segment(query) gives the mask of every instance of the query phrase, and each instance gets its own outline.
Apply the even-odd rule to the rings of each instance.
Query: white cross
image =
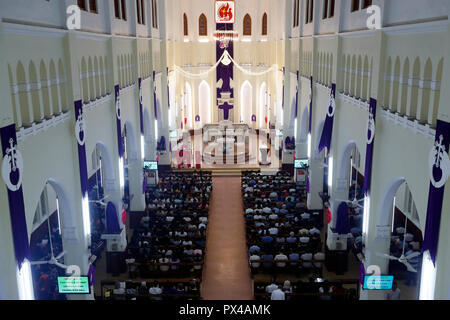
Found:
[[[9,140],[10,146],[11,147],[6,149],[6,153],[11,155],[12,166],[12,170],[15,171],[16,171],[17,168],[15,159],[16,147],[14,145],[14,141],[12,138]]]
[[[435,159],[435,164],[438,169],[440,166],[441,160],[443,159],[443,155],[446,150],[446,149],[442,142],[443,142],[443,135],[440,135],[438,143],[436,140],[435,145],[437,152]]]

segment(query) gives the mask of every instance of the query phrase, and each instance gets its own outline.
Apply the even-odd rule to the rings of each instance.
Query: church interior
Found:
[[[0,142],[2,154],[0,197],[0,300],[108,300],[195,301],[206,300],[305,301],[340,300],[450,300],[450,233],[450,189],[445,187],[450,174],[450,86],[450,29],[448,0],[102,0],[0,0]]]

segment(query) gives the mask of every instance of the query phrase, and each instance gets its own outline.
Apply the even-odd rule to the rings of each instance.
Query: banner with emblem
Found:
[[[367,125],[367,145],[366,150],[365,169],[363,191],[364,196],[370,196],[371,182],[372,166],[374,146],[375,130],[376,109],[377,105],[377,101],[371,97],[369,107],[369,117]]]
[[[439,120],[437,120],[436,135],[434,144],[429,154],[429,163],[428,163],[430,179],[430,183],[426,224],[422,252],[429,251],[432,260],[435,265],[438,246],[440,226],[445,185],[450,175],[449,147],[450,143],[450,123]]]
[[[333,83],[332,85],[330,97],[328,104],[327,113],[318,149],[319,154],[326,146],[328,153],[331,148],[332,136],[333,130],[334,116],[336,109],[336,100],[335,102],[336,94],[336,84]]]
[[[144,122],[143,103],[143,95],[142,82],[142,78],[138,78],[139,96],[139,103],[140,121],[140,131],[142,136],[144,136]],[[144,150],[141,151],[144,152]]]
[[[312,132],[312,115],[313,97],[313,78],[311,75],[310,80],[310,92],[309,101],[310,99],[309,108],[309,124],[308,133],[311,134]]]
[[[75,132],[78,148],[78,157],[79,161],[80,177],[81,188],[82,198],[87,197],[89,185],[88,176],[87,162],[85,145],[86,133],[86,124],[84,118],[83,108],[81,100],[75,102],[75,116],[76,114]]]
[[[235,21],[235,2],[233,1],[216,1],[215,8],[216,23],[219,24],[233,24]]]
[[[299,71],[297,71],[296,74],[297,83],[296,84],[296,97],[295,108],[296,106],[295,113],[295,119],[299,118],[298,117],[298,97],[299,89],[298,85],[299,79]],[[297,135],[297,133],[294,134]]]
[[[22,265],[25,260],[30,260],[30,252],[24,202],[22,185],[24,170],[24,164],[23,157],[18,149],[15,123],[0,129],[1,142],[3,158],[2,163],[2,177],[7,189],[14,246],[15,254],[19,270],[22,268]]]
[[[223,110],[223,120],[230,120],[230,113],[233,108],[234,110],[234,88],[233,81],[234,71],[232,62],[227,60],[219,64],[216,69],[217,75],[217,82],[216,86],[217,92],[217,103],[219,110]],[[223,56],[226,50],[232,59],[234,55],[234,49],[233,42],[226,38],[216,40],[216,58],[218,62]],[[218,31],[233,31],[233,24],[222,23],[218,23],[216,27]]]
[[[159,119],[158,118],[157,105],[157,94],[156,77],[156,73],[157,72],[153,71],[153,92],[154,104],[154,108],[155,120]]]
[[[283,84],[282,91],[282,102],[281,106],[283,110],[284,109],[285,99],[285,80],[286,76],[285,78],[286,69],[284,66],[282,69],[282,75],[283,79],[282,80]]]
[[[119,85],[115,85],[115,103],[116,115],[117,129],[118,149],[119,159],[123,158],[124,152],[124,148],[122,140],[121,123],[121,115],[120,94],[120,90]]]

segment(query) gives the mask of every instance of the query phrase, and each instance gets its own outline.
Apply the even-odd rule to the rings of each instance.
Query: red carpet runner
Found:
[[[243,213],[243,207],[241,189],[241,179],[238,177],[215,177],[213,180],[213,190],[210,204],[207,243],[207,251],[203,277],[203,282],[202,295],[205,300],[253,300],[251,275],[247,255],[245,223]]]

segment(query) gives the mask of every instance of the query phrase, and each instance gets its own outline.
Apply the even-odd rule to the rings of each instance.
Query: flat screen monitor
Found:
[[[394,278],[394,276],[388,275],[377,276],[373,276],[365,275],[364,280],[363,289],[366,290],[392,290]]]
[[[177,138],[178,137],[178,133],[175,129],[174,131],[171,131],[170,134],[170,138]]]
[[[144,161],[144,170],[149,171],[154,170],[158,170],[158,162],[156,161]]]
[[[297,169],[304,169],[308,167],[309,165],[309,160],[307,159],[297,159],[295,160],[294,161],[294,168]]]
[[[283,132],[282,131],[277,129],[276,132],[276,136],[278,137],[282,137],[283,136]]]
[[[91,290],[89,282],[89,276],[81,276],[77,277],[71,276],[65,277],[58,277],[58,292],[61,294],[90,294]]]

